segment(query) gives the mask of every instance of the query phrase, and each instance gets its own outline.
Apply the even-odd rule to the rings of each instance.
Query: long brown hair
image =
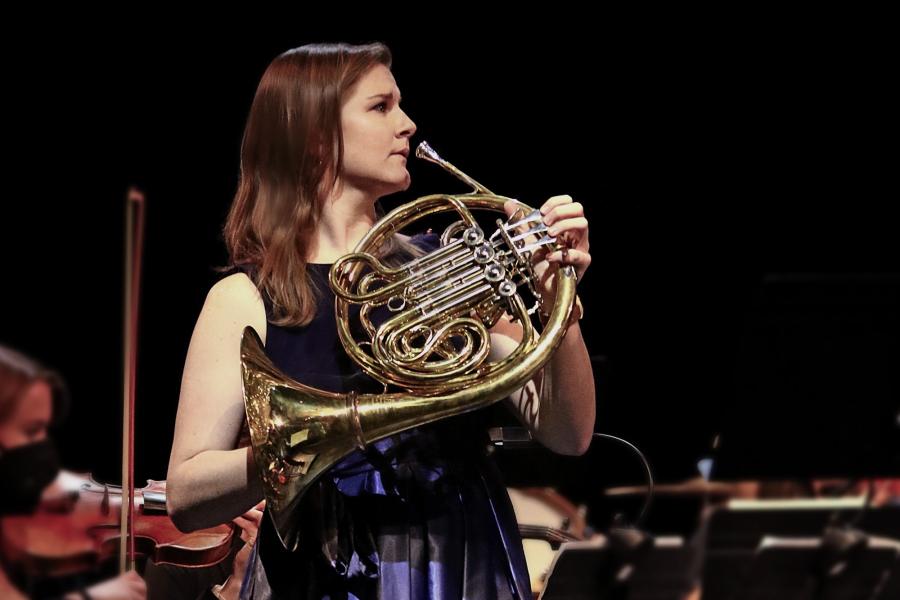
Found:
[[[231,265],[250,264],[253,281],[272,302],[272,323],[283,326],[307,325],[316,313],[316,291],[307,275],[307,258],[312,237],[326,198],[337,183],[343,158],[341,108],[343,101],[363,75],[379,63],[390,68],[392,60],[390,50],[381,43],[361,45],[335,43],[306,45],[286,51],[274,59],[263,74],[251,106],[241,144],[239,184],[224,227],[224,237]]]

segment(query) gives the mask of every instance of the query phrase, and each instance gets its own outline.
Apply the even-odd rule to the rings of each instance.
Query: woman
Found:
[[[12,349],[0,346],[0,474],[4,487],[0,499],[0,515],[32,513],[43,497],[51,495],[54,481],[60,472],[57,454],[48,430],[63,419],[68,407],[68,398],[64,382],[58,374],[43,367],[32,359]],[[73,581],[13,581],[12,569],[0,562],[0,597],[7,599],[26,598],[24,586],[32,597],[47,597],[47,593],[77,588],[63,596],[66,600],[88,598],[96,600],[140,600],[146,597],[146,586],[142,579],[134,570],[85,589],[78,577]]]
[[[231,519],[261,500],[263,493],[251,452],[238,438],[246,439],[240,368],[240,338],[245,325],[253,326],[266,345],[266,353],[282,371],[308,385],[333,391],[363,391],[377,387],[345,355],[336,336],[332,295],[326,283],[329,265],[350,251],[376,221],[376,201],[386,195],[407,189],[411,180],[406,165],[415,125],[400,107],[400,92],[390,70],[391,54],[384,45],[315,44],[292,49],[277,57],[264,72],[250,111],[241,148],[241,178],[224,230],[234,271],[211,288],[193,332],[184,371],[168,475],[169,511],[178,526],[190,530]],[[280,546],[269,518],[264,518],[241,594],[247,598],[420,598],[435,597],[528,598],[528,579],[514,517],[501,482],[483,453],[481,411],[391,437],[345,459],[312,487],[300,511],[302,541],[294,554]],[[594,427],[594,390],[589,361],[576,319],[548,368],[550,382],[535,411],[533,383],[513,395],[508,403],[544,444],[559,453],[576,454],[586,451]],[[550,264],[573,264],[580,278],[589,263],[587,227],[580,204],[560,195],[543,204],[544,221],[573,242],[570,251],[548,255],[539,267],[546,281],[553,279]],[[503,320],[491,332],[494,359],[511,351],[520,332],[515,324]],[[436,247],[435,235],[394,239],[392,251],[414,253]]]

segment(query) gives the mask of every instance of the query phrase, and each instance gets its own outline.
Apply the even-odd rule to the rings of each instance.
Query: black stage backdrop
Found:
[[[831,23],[822,30],[803,19],[786,23],[765,17],[752,26],[734,18],[703,26],[691,18],[594,16],[594,21],[531,29],[462,27],[452,33],[415,32],[439,15],[412,27],[312,26],[276,15],[241,28],[167,23],[33,31],[7,59],[8,149],[3,250],[5,266],[1,339],[59,369],[70,382],[75,407],[58,439],[67,466],[112,482],[119,479],[121,379],[122,230],[125,191],[133,183],[145,189],[148,199],[138,374],[136,481],[165,478],[182,368],[194,321],[226,255],[219,232],[236,185],[242,128],[257,82],[268,62],[283,50],[312,41],[385,41],[392,49],[405,108],[419,127],[414,143],[425,138],[446,158],[498,193],[536,204],[554,194],[569,194],[584,204],[590,221],[593,264],[580,287],[586,313],[582,324],[598,381],[598,430],[626,437],[644,450],[661,480],[687,477],[736,408],[763,424],[769,408],[737,399],[735,375],[748,315],[767,273],[861,273],[894,271],[896,186],[880,185],[890,160],[877,141],[890,139],[886,117],[889,84],[879,65],[886,44],[853,23]],[[624,452],[598,444],[579,475],[598,482],[641,481],[639,465]],[[387,208],[428,193],[466,189],[434,165],[411,159],[412,189],[385,200]],[[765,470],[765,431],[761,431],[758,470]]]

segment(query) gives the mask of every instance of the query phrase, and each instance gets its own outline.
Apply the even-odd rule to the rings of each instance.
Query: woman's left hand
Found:
[[[535,252],[533,256],[535,273],[539,279],[544,303],[552,303],[554,298],[552,280],[557,268],[550,268],[555,265],[572,265],[580,282],[591,261],[591,256],[589,252],[588,223],[581,203],[574,201],[568,194],[550,197],[540,208],[543,218],[543,222],[548,228],[548,235],[557,238],[558,242],[565,246],[565,250],[550,252],[541,249]],[[509,217],[522,206],[514,201],[508,201],[504,206],[505,211]]]

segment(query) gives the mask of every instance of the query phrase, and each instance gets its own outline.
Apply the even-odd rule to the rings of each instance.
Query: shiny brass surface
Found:
[[[335,293],[338,334],[348,355],[369,375],[394,391],[378,394],[339,394],[318,390],[289,379],[269,361],[258,334],[249,326],[244,330],[241,351],[244,396],[255,460],[263,482],[268,509],[284,547],[294,549],[300,541],[295,509],[310,485],[344,456],[372,442],[414,427],[494,404],[522,386],[546,364],[563,338],[575,298],[576,276],[570,265],[558,269],[554,303],[540,335],[531,325],[530,312],[518,291],[521,284],[536,290],[531,253],[542,246],[561,247],[542,224],[540,212],[524,205],[511,218],[497,221],[497,230],[485,237],[470,209],[502,210],[508,198],[496,195],[439,157],[423,141],[415,155],[438,164],[475,188],[470,194],[425,196],[392,211],[377,223],[351,253],[332,265],[328,280]],[[443,232],[440,248],[392,268],[378,258],[378,249],[405,226],[424,216],[454,210],[460,218]],[[523,341],[503,360],[489,361],[490,329],[504,313],[523,326]],[[390,316],[377,327],[370,319],[373,308],[386,306]],[[351,305],[360,304],[358,328],[351,326]],[[354,339],[353,331],[364,331],[364,339]]]

